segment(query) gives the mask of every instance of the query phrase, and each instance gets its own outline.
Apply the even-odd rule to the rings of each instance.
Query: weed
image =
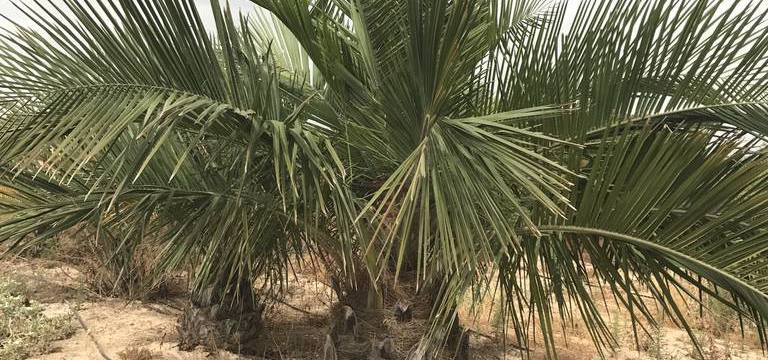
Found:
[[[33,355],[49,352],[53,341],[66,338],[74,332],[74,328],[71,323],[72,314],[48,318],[44,316],[42,306],[26,297],[24,288],[20,283],[6,279],[0,279],[0,359],[13,360],[21,360]]]
[[[707,332],[718,338],[722,337],[737,330],[739,325],[737,320],[738,318],[735,311],[721,302],[708,296],[706,301],[707,315],[704,320],[704,325],[707,330]]]
[[[148,349],[142,348],[137,348],[131,347],[121,351],[118,355],[119,359],[124,360],[152,360],[156,358],[154,353]]]
[[[678,356],[673,354],[669,354],[665,337],[666,333],[664,328],[661,326],[655,326],[651,331],[650,336],[643,341],[640,342],[639,350],[646,352],[649,358],[655,360],[674,360],[678,359]]]
[[[664,338],[664,329],[660,326],[656,326],[653,330],[648,350],[649,355],[655,360],[664,360],[664,349],[665,345]]]
[[[731,360],[732,356],[729,342],[725,342],[724,346],[719,346],[711,335],[707,334],[698,337],[702,352],[700,355],[694,348],[689,356],[697,360]]]

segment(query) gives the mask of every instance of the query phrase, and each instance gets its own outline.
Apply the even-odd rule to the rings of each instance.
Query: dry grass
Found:
[[[658,322],[658,326],[645,322],[639,324],[636,340],[631,319],[624,307],[610,301],[605,304],[600,296],[595,301],[603,316],[608,329],[619,345],[616,349],[607,349],[606,356],[612,360],[760,360],[768,358],[760,349],[760,343],[754,327],[747,319],[743,319],[744,329],[740,327],[738,316],[733,309],[703,295],[703,306],[699,306],[698,299],[686,298],[680,292],[673,294],[699,343],[703,354],[698,354],[688,334],[679,328],[647,292],[640,296],[647,300],[646,305]],[[525,358],[525,352],[511,348],[502,349],[500,343],[517,345],[514,329],[501,324],[498,308],[501,299],[488,295],[478,301],[468,297],[460,312],[462,323],[481,336],[473,336],[472,353],[479,359],[496,359],[503,353],[507,359]],[[561,359],[585,360],[600,359],[599,353],[590,339],[590,335],[577,313],[565,323],[556,311],[552,315],[556,341]],[[532,327],[538,320],[537,314],[533,314],[530,319],[529,336],[535,340],[529,345],[532,359],[546,359],[541,332]],[[609,285],[590,278],[592,284],[610,292]],[[640,326],[648,330],[648,335],[641,330]],[[698,293],[691,287],[689,291],[693,294]],[[601,292],[597,289],[594,295],[599,296]]]
[[[130,347],[117,354],[120,360],[150,360],[157,359],[156,355],[150,350],[143,348]]]
[[[614,304],[606,304],[604,312],[608,326],[621,347],[607,354],[611,360],[752,360],[765,359],[748,328],[746,338],[740,337],[738,323],[731,310],[705,298],[705,307],[699,317],[699,307],[694,302],[683,308],[703,348],[703,357],[694,352],[686,333],[676,328],[658,312],[661,325],[656,331],[652,326],[650,336],[641,335],[636,343],[627,314]],[[318,269],[302,269],[292,276],[285,292],[286,296],[266,313],[265,331],[262,336],[263,352],[257,358],[292,359],[322,359],[323,344],[333,313],[339,306],[333,291],[327,284],[327,274]],[[171,353],[179,359],[199,359],[200,355],[177,352],[173,335],[174,315],[154,315],[142,310],[130,308],[145,320],[140,321],[124,316],[126,311],[113,308],[125,306],[120,301],[92,298],[93,304],[83,315],[91,326],[103,334],[101,340],[110,351],[113,358],[127,360],[162,359]],[[377,339],[391,335],[395,340],[398,355],[404,355],[417,342],[423,332],[430,308],[417,306],[424,303],[412,295],[415,291],[402,282],[399,289],[388,289],[385,298],[385,307],[382,311],[359,314],[368,338]],[[503,327],[492,304],[497,303],[489,294],[470,309],[469,304],[460,311],[462,325],[471,329],[470,358],[479,360],[492,359],[520,359],[520,353],[512,348],[502,349],[500,344],[506,341],[508,345],[515,345],[514,331]],[[560,359],[573,360],[596,360],[596,352],[583,325],[576,318],[574,324],[563,327],[556,321]],[[416,304],[414,320],[407,323],[396,323],[390,311],[391,304],[398,300]],[[55,276],[59,273],[48,264],[31,260],[29,264],[38,264],[37,274],[43,277]],[[543,344],[531,343],[531,359],[544,359]],[[84,347],[67,345],[73,338],[57,345],[74,352]],[[122,333],[123,339],[114,339],[105,334]],[[43,280],[29,282],[47,289]],[[73,356],[56,355],[48,359],[69,358]],[[45,298],[54,301],[56,297],[46,293]],[[121,331],[130,327],[131,332]],[[507,339],[502,335],[506,329]],[[559,314],[552,314],[558,320]],[[50,349],[50,341],[45,346]]]
[[[125,249],[118,243],[97,239],[93,229],[86,226],[79,226],[68,230],[26,251],[24,255],[29,257],[63,262],[77,267],[82,276],[81,281],[90,291],[101,296],[146,300],[154,298],[163,298],[184,293],[186,286],[183,277],[177,274],[171,274],[157,278],[153,272],[157,265],[159,246],[149,240],[134,249]]]

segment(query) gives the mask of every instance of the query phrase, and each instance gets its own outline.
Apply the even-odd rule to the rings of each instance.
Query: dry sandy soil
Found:
[[[47,314],[54,315],[76,310],[77,316],[73,320],[78,329],[72,337],[54,343],[54,352],[32,358],[42,360],[71,360],[110,359],[139,360],[162,359],[235,359],[246,358],[230,353],[209,354],[202,350],[188,352],[178,351],[175,335],[176,318],[184,304],[182,298],[173,298],[154,303],[128,302],[124,300],[102,298],[88,291],[82,284],[81,274],[75,268],[56,261],[15,259],[0,262],[0,276],[9,277],[25,284],[29,290],[31,298],[45,304]],[[288,291],[289,296],[285,303],[270,310],[268,315],[269,331],[265,340],[271,344],[270,353],[258,359],[322,359],[321,346],[325,330],[325,316],[332,302],[331,291],[311,274],[299,274]],[[634,347],[629,326],[623,319],[613,321],[612,327],[620,341],[627,347],[611,355],[610,359],[633,360],[657,359],[662,360],[678,360],[699,359],[692,354],[692,348],[685,332],[671,327],[660,329],[655,340],[646,339],[641,352],[629,349]],[[753,338],[741,338],[737,333],[714,336],[706,335],[706,326],[702,325],[706,360],[749,360],[768,359]],[[567,341],[561,341],[560,358],[567,360],[590,360],[598,357],[585,331],[577,328],[567,330]],[[503,353],[499,348],[499,342],[493,335],[472,336],[471,351],[473,359],[519,359],[519,353],[509,350]],[[492,334],[492,329],[487,322],[477,321],[469,326],[479,334]],[[532,358],[543,359],[545,354],[540,350],[534,350]]]

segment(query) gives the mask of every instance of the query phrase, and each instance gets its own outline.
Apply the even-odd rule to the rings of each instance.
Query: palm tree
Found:
[[[680,298],[697,301],[703,293],[720,301],[756,327],[758,337],[765,344],[768,313],[768,174],[763,147],[768,131],[768,11],[750,1],[580,1],[574,16],[566,18],[567,2],[495,0],[251,0],[262,9],[249,16],[236,16],[211,0],[216,30],[209,34],[192,0],[63,0],[64,5],[48,2],[17,5],[37,27],[7,29],[0,40],[1,164],[5,220],[0,226],[0,239],[17,251],[76,225],[92,226],[100,240],[128,253],[147,240],[160,244],[158,274],[191,264],[197,307],[245,305],[257,324],[262,303],[283,290],[292,261],[308,257],[324,260],[336,274],[342,301],[358,312],[390,306],[398,289],[412,286],[431,306],[428,329],[407,355],[430,357],[447,338],[457,342],[457,307],[493,292],[501,300],[501,313],[521,345],[540,332],[549,357],[556,357],[553,320],[583,321],[600,352],[617,344],[597,307],[608,296],[630,313],[636,340],[657,321],[641,289],[694,338]],[[608,282],[610,294],[593,294],[589,279]],[[254,332],[237,324],[238,337]]]

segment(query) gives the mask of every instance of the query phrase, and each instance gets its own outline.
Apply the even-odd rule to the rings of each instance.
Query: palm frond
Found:
[[[355,209],[344,187],[345,168],[330,141],[335,130],[324,126],[333,114],[313,90],[286,79],[275,67],[267,46],[253,37],[248,19],[242,17],[237,28],[233,15],[213,1],[217,33],[209,37],[192,1],[101,2],[92,5],[66,0],[64,8],[21,6],[42,30],[41,34],[22,28],[4,35],[0,75],[15,105],[5,110],[2,119],[2,164],[8,172],[6,186],[15,194],[29,193],[29,198],[12,208],[8,222],[3,225],[3,238],[23,243],[29,234],[44,228],[46,236],[85,221],[120,235],[122,243],[140,243],[151,228],[166,243],[166,263],[176,266],[185,259],[204,254],[197,276],[200,284],[208,284],[225,272],[228,283],[239,284],[239,277],[255,277],[258,271],[284,272],[289,247],[304,237],[292,229],[303,228],[298,224],[314,224],[335,217],[340,240],[351,242]],[[271,261],[231,256],[232,262],[217,262],[222,252],[245,251],[242,256],[260,254],[252,246],[277,246],[282,256]],[[43,184],[34,175],[43,172],[50,187],[61,186],[63,193],[53,198],[32,189]],[[187,218],[177,216],[178,211],[189,211],[198,205],[209,209],[188,218],[210,227],[193,231]],[[350,264],[345,270],[353,271],[350,248],[335,243],[333,249]]]
[[[766,303],[766,172],[764,163],[768,37],[764,10],[739,1],[582,1],[571,26],[564,29],[566,4],[558,1],[456,0],[252,0],[264,11],[238,16],[212,0],[214,31],[206,30],[193,0],[113,0],[16,3],[39,29],[11,28],[0,33],[0,191],[0,208],[8,217],[0,226],[0,239],[17,248],[84,222],[121,248],[133,246],[154,233],[163,245],[160,273],[195,259],[198,289],[215,282],[240,284],[242,279],[266,279],[266,288],[280,290],[292,256],[320,252],[331,256],[353,287],[357,272],[367,272],[374,289],[388,271],[414,270],[420,286],[438,289],[429,331],[417,351],[432,354],[448,333],[468,292],[476,299],[495,284],[503,293],[506,316],[521,344],[533,339],[535,318],[550,356],[555,357],[554,316],[569,322],[580,316],[600,350],[615,345],[588,285],[590,275],[609,282],[614,300],[630,311],[636,336],[656,318],[638,292],[647,291],[680,326],[689,328],[673,292],[705,291],[753,321],[765,341]]]
[[[761,339],[765,341],[766,295],[766,263],[763,259],[768,246],[763,238],[765,190],[764,154],[751,150],[753,143],[743,141],[743,133],[713,138],[714,130],[662,131],[646,128],[638,132],[626,131],[615,137],[603,139],[588,166],[588,178],[579,185],[573,203],[577,207],[569,220],[540,226],[541,232],[555,235],[552,240],[542,240],[542,248],[550,247],[569,255],[565,261],[542,255],[542,262],[556,262],[559,269],[572,268],[575,273],[586,267],[582,254],[588,255],[590,264],[599,278],[615,283],[614,295],[632,314],[635,329],[641,326],[640,319],[653,323],[654,319],[639,295],[641,283],[676,322],[688,330],[694,342],[696,341],[685,317],[673,295],[673,290],[690,295],[687,284],[714,296],[754,321]],[[579,298],[581,303],[594,307],[585,289],[568,293]],[[721,291],[716,293],[692,273],[706,280]],[[553,281],[550,286],[561,287],[570,281]],[[600,325],[602,321],[595,311],[595,322]],[[698,301],[692,295],[689,300]]]

